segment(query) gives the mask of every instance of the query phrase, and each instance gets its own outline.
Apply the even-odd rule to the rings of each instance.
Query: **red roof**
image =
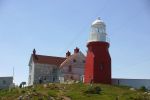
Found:
[[[34,63],[48,64],[60,66],[59,65],[66,60],[66,58],[60,57],[49,56],[41,55],[34,55],[32,54],[33,59]]]

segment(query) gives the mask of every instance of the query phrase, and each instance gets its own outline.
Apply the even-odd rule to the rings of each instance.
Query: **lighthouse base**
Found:
[[[93,82],[94,83],[98,83],[111,84],[111,60],[108,49],[109,47],[109,43],[105,42],[91,42],[87,44],[88,49],[86,61],[85,68],[84,83],[89,83]]]

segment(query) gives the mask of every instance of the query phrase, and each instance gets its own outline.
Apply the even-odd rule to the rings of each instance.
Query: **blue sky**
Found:
[[[0,64],[0,76],[11,76],[13,67],[15,68],[15,82],[18,83],[28,80],[28,64],[33,48],[35,48],[38,54],[48,55],[53,56],[65,56],[66,51],[69,50],[73,53],[73,50],[76,46],[80,48],[82,52],[86,53],[86,45],[90,31],[90,25],[97,17],[101,17],[107,25],[106,29],[110,39],[110,46],[109,50],[112,58],[112,77],[117,78],[145,78],[150,79],[150,0],[41,0],[0,0]]]

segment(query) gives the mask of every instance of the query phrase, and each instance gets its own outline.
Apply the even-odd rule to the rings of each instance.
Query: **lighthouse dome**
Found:
[[[105,22],[104,24],[103,19],[102,21],[100,17],[98,17],[92,24],[92,25],[90,26],[95,27],[105,26]]]

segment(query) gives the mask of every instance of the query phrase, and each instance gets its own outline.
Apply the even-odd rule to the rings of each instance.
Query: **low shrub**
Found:
[[[142,86],[142,88],[141,86],[139,90],[144,91],[144,92],[148,91],[146,87],[144,86]]]
[[[25,94],[23,93],[27,92],[25,90],[21,90],[21,93]]]
[[[93,87],[91,87],[86,90],[85,93],[88,94],[100,94],[102,90],[101,87],[97,86]]]
[[[33,89],[32,92],[36,92],[36,89]]]

